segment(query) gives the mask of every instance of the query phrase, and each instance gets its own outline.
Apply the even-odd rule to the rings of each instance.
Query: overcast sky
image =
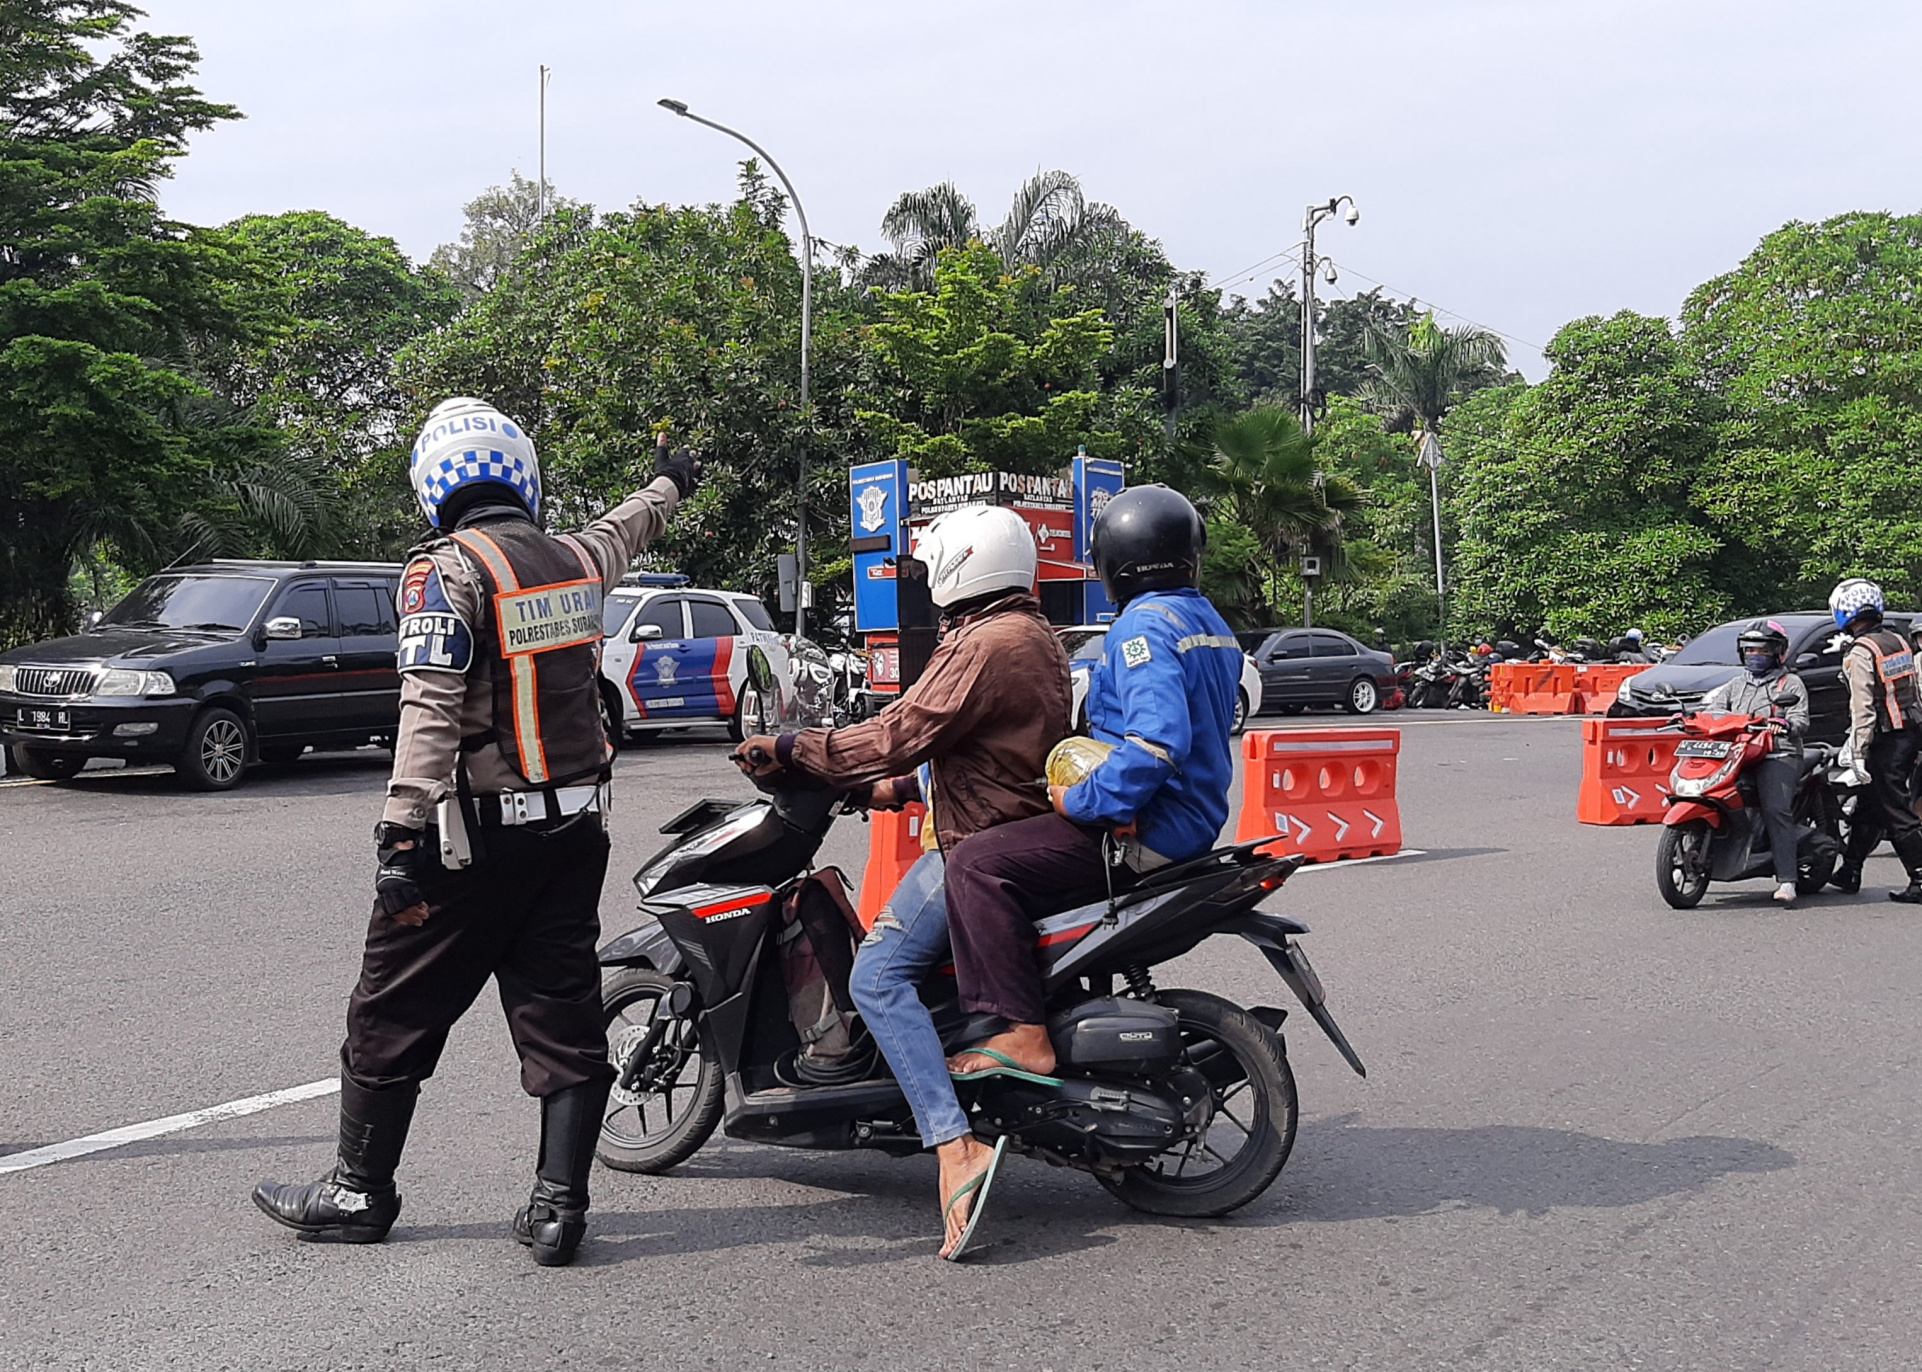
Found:
[[[151,30],[192,35],[202,48],[201,87],[248,116],[199,137],[164,198],[176,218],[215,223],[245,213],[322,208],[423,256],[459,231],[463,201],[537,162],[536,64],[549,64],[548,170],[559,191],[609,209],[634,202],[706,202],[731,196],[740,146],[654,107],[666,94],[761,141],[796,181],[818,238],[879,248],[878,219],[897,193],[951,178],[997,221],[1020,180],[1042,168],[1064,168],[1164,245],[1175,263],[1232,284],[1258,261],[1298,245],[1304,204],[1352,193],[1363,212],[1359,226],[1325,225],[1319,245],[1342,269],[1337,294],[1379,283],[1510,336],[1512,359],[1533,378],[1544,370],[1536,348],[1570,317],[1627,308],[1672,316],[1691,286],[1734,265],[1771,228],[1855,209],[1922,209],[1922,4],[1849,0],[1613,0],[1374,0],[919,4],[594,0],[147,0]],[[1238,287],[1258,295],[1270,271]]]

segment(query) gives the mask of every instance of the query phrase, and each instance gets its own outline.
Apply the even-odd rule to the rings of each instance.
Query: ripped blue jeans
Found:
[[[925,1146],[933,1147],[972,1132],[959,1104],[933,1020],[919,994],[919,984],[947,960],[949,945],[943,857],[938,851],[926,853],[907,871],[856,954],[851,981],[852,998],[904,1091]]]

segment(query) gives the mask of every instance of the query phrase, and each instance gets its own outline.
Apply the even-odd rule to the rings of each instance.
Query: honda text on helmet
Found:
[[[996,591],[1033,590],[1038,567],[1038,549],[1027,522],[1013,510],[994,506],[968,506],[940,515],[918,533],[913,554],[927,565],[931,601],[943,609]]]
[[[1846,630],[1859,618],[1871,612],[1878,622],[1886,607],[1883,591],[1877,584],[1864,578],[1845,579],[1835,587],[1829,599],[1829,607],[1839,628]]]
[[[443,528],[443,513],[450,497],[457,491],[483,484],[497,485],[513,492],[537,520],[540,512],[541,483],[538,459],[533,442],[519,425],[482,400],[459,396],[442,402],[432,410],[411,451],[409,479],[424,515],[434,528]]]
[[[1757,620],[1742,631],[1737,640],[1738,651],[1744,668],[1752,678],[1759,679],[1765,677],[1782,666],[1789,649],[1789,638],[1783,626],[1772,620]]]
[[[1197,510],[1185,496],[1163,484],[1130,487],[1111,499],[1095,521],[1090,547],[1095,570],[1110,598],[1119,607],[1146,591],[1196,587],[1200,581],[1201,559],[1206,542],[1205,529]]]

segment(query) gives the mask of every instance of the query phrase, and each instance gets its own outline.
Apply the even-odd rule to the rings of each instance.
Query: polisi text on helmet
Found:
[[[497,431],[510,438],[520,438],[520,432],[511,422],[504,419],[497,421],[488,415],[470,415],[446,421],[423,432],[416,441],[415,452],[421,451],[423,447],[441,442],[455,434],[476,431]]]

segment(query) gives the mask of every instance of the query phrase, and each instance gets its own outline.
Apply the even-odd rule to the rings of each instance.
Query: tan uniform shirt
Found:
[[[1873,646],[1859,640],[1852,644],[1843,657],[1842,672],[1848,686],[1850,719],[1849,734],[1853,757],[1865,767],[1869,748],[1878,730],[1875,705],[1875,695],[1878,685]]]
[[[402,673],[400,722],[383,820],[411,828],[425,827],[438,801],[453,788],[460,740],[493,728],[493,664],[478,652],[470,671],[414,670]],[[602,573],[604,590],[617,586],[635,555],[663,531],[679,500],[676,486],[662,476],[572,536],[589,553]],[[458,545],[447,543],[426,554],[435,562],[450,605],[476,631],[484,618],[482,582]],[[498,744],[490,743],[466,755],[470,784],[476,795],[527,789],[527,784],[504,759]]]

